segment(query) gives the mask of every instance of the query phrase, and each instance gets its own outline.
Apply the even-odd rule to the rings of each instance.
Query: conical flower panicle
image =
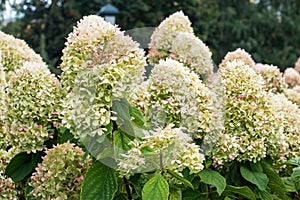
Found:
[[[160,59],[164,59],[167,58],[172,47],[173,42],[177,36],[178,33],[183,32],[193,33],[193,30],[191,26],[191,23],[187,16],[184,15],[182,11],[178,11],[171,15],[163,21],[162,21],[160,25],[156,28],[151,37],[151,40],[149,46],[150,49],[149,54],[149,60],[151,64],[155,64],[159,62]]]
[[[146,62],[143,50],[139,48],[139,44],[133,41],[131,37],[127,36],[117,28],[106,22],[102,18],[95,16],[89,16],[83,18],[78,24],[70,35],[64,53],[66,60],[62,65],[63,73],[62,81],[67,92],[64,102],[64,114],[63,124],[72,131],[76,138],[86,138],[86,136],[101,136],[105,130],[104,126],[108,125],[113,118],[111,108],[113,100],[125,98],[130,100],[134,95],[139,85],[143,82]],[[74,56],[71,52],[77,52]]]
[[[224,123],[225,129],[225,134],[221,135],[212,152],[212,157],[216,166],[221,166],[225,163],[233,161],[232,160],[257,162],[266,157],[270,142],[268,138],[269,138],[278,131],[280,125],[276,123],[275,113],[270,106],[268,100],[270,95],[265,91],[263,78],[259,75],[247,64],[242,60],[235,60],[226,62],[219,70],[220,75],[225,94],[225,119]]]
[[[177,36],[173,42],[170,51],[170,57],[179,61],[189,68],[201,77],[204,78],[213,73],[213,64],[212,57],[211,59],[212,54],[209,48],[197,37],[192,33],[186,32],[182,32],[177,34]]]
[[[20,148],[22,151],[33,152],[43,149],[45,140],[46,140],[52,137],[53,131],[52,127],[59,125],[59,115],[62,109],[60,102],[62,96],[62,92],[60,84],[58,80],[49,70],[45,64],[29,62],[26,62],[23,67],[16,71],[15,75],[10,78],[7,90],[7,101],[6,99],[7,111],[5,117],[7,138],[9,145]]]
[[[263,77],[266,88],[267,91],[275,93],[282,93],[286,88],[287,90],[287,85],[285,82],[281,72],[280,71],[278,67],[272,65],[262,64],[261,65],[260,63],[255,65],[254,70]]]
[[[0,59],[0,64],[4,65],[3,66],[3,70],[5,71],[6,75],[6,80],[8,81],[11,76],[13,76],[16,71],[22,67],[24,62],[32,62],[43,63],[42,58],[37,54],[27,45],[25,41],[16,38],[12,36],[0,31],[0,52],[2,59]]]
[[[83,182],[84,176],[90,165],[90,161],[88,157],[84,162],[83,159],[84,152],[81,148],[69,143],[64,143],[53,147],[53,148],[46,151],[46,155],[41,159],[43,159],[42,163],[38,164],[36,171],[32,175],[30,179],[29,184],[34,189],[28,194],[34,198],[32,199],[60,199],[64,200],[73,199],[80,199],[80,194],[81,186]]]
[[[191,70],[177,61],[170,59],[162,60],[154,68],[149,79],[148,88],[145,92],[147,93],[145,101],[146,109],[146,114],[151,122],[159,126],[164,126],[172,122],[177,127],[185,128],[187,132],[199,138],[202,138],[204,134],[210,131],[210,125],[212,121],[212,97],[209,90],[201,81],[196,74],[190,71]]]

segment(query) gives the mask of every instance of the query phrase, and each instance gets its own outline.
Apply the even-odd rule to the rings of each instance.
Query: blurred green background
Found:
[[[300,57],[300,0],[200,0],[112,0],[111,3],[119,9],[121,13],[117,18],[117,24],[124,30],[142,27],[156,27],[166,17],[176,11],[182,10],[188,16],[192,23],[195,34],[207,44],[213,53],[213,59],[217,66],[226,53],[237,48],[243,48],[251,54],[255,61],[278,66],[282,71],[288,67],[293,67],[298,57]],[[34,50],[40,54],[49,65],[51,70],[56,73],[59,73],[56,67],[61,63],[60,59],[66,38],[73,27],[79,19],[86,15],[96,14],[102,6],[106,5],[106,0],[18,0],[0,0],[0,29],[5,32],[25,40]],[[5,3],[10,3],[12,8],[22,17],[9,22],[3,20],[3,16],[5,12]]]

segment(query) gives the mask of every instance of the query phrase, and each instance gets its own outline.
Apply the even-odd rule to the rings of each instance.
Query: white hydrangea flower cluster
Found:
[[[6,144],[5,134],[4,131],[5,131],[4,126],[4,118],[6,110],[5,99],[6,93],[5,95],[5,90],[7,83],[6,85],[5,74],[3,70],[3,67],[1,63],[1,54],[0,55],[0,149],[3,148],[5,148]],[[0,52],[1,53],[1,50]]]
[[[271,109],[268,103],[269,94],[264,90],[264,81],[261,76],[256,74],[254,70],[242,60],[227,61],[220,69],[219,72],[225,92],[224,98],[225,104],[225,133],[216,144],[212,152],[212,157],[216,166],[221,166],[225,163],[233,160],[257,162],[266,157],[269,144],[273,142],[270,136],[277,133],[278,127],[275,118],[275,114]]]
[[[280,155],[280,157],[276,157],[282,161],[282,162],[294,157],[299,157],[300,155],[300,145],[299,147],[300,141],[300,110],[298,106],[287,99],[284,95],[285,94],[276,94],[278,95],[274,95],[271,99],[272,106],[275,112],[282,129],[283,129],[283,133],[285,138],[278,138],[278,141],[285,142],[287,147],[285,148],[282,146],[273,149],[273,150],[275,154]],[[278,154],[278,152],[281,152],[281,154]]]
[[[176,60],[181,62],[192,70],[202,78],[205,78],[213,72],[213,62],[211,58],[212,54],[210,50],[199,38],[194,35],[191,23],[188,18],[181,11],[175,13],[171,15],[162,22],[161,23],[152,34],[151,39],[149,46],[149,62],[153,65],[159,63],[159,60],[169,58]]]
[[[94,15],[89,15],[91,16],[86,16],[78,22],[77,27],[74,28],[73,32],[70,33],[65,44],[66,46],[63,50],[62,63],[59,67],[62,69],[61,80],[62,85],[68,93],[70,92],[73,86],[78,72],[82,71],[86,67],[87,66],[83,64],[91,57],[92,52],[96,46],[100,46],[105,44],[108,39],[113,37],[119,30],[118,28],[108,23],[102,18],[98,16]]]
[[[286,89],[284,92],[285,96],[291,101],[296,104],[300,107],[300,86],[297,86],[292,89]]]
[[[169,52],[172,47],[173,42],[177,36],[178,33],[183,32],[193,33],[193,30],[191,26],[191,23],[188,18],[182,11],[179,11],[174,13],[164,20],[162,21],[160,25],[156,28],[151,37],[151,40],[149,46],[150,50],[149,51],[149,60],[151,64],[153,64],[158,63],[160,59],[164,59],[169,56]]]
[[[0,61],[3,66],[4,70],[6,74],[6,80],[8,80],[17,70],[21,68],[24,62],[32,62],[43,63],[42,58],[37,54],[27,45],[25,41],[16,38],[12,36],[0,31],[0,52],[2,59],[0,59]]]
[[[190,68],[194,72],[202,77],[205,77],[213,73],[213,62],[211,58],[212,54],[209,48],[197,37],[192,33],[186,32],[182,32],[177,34],[177,36],[173,42],[170,51],[170,56],[174,59],[179,61]]]
[[[286,88],[287,90],[287,85],[284,80],[282,74],[277,66],[276,66],[265,64],[257,63],[253,69],[259,74],[263,77],[265,84],[267,92],[268,91],[275,93],[282,93]]]
[[[123,32],[98,17],[91,16],[83,19],[74,31],[79,35],[83,34],[86,41],[98,41],[90,45],[89,56],[82,60],[79,54],[72,57],[75,60],[80,60],[80,68],[77,62],[72,68],[65,68],[64,76],[72,76],[65,79],[66,87],[68,85],[73,88],[67,95],[64,105],[65,104],[63,124],[72,131],[75,137],[84,139],[87,136],[101,136],[106,126],[113,119],[111,109],[112,101],[123,98],[131,99],[139,86],[143,82],[146,62],[143,50],[139,48],[139,44],[133,41],[131,37],[125,36]],[[99,21],[93,27],[92,33],[96,29],[100,32],[107,29],[108,35],[103,33],[96,35],[93,33],[86,35],[85,25],[89,27],[92,19]],[[81,54],[87,53],[85,48],[80,48],[78,52],[85,51]],[[72,46],[68,46],[67,49],[72,48]]]
[[[293,68],[288,68],[284,71],[284,75],[283,76],[286,83],[291,88],[296,87],[294,86],[300,85],[300,74]]]
[[[252,68],[256,67],[255,66],[255,63],[252,58],[250,54],[243,49],[239,48],[234,51],[230,52],[227,53],[219,66],[220,68],[223,67],[224,67],[228,64],[226,63],[232,61],[237,60],[241,60],[246,64]]]
[[[161,60],[154,68],[149,79],[148,88],[145,95],[146,115],[153,124],[163,127],[172,122],[177,127],[185,128],[185,131],[198,138],[202,138],[204,134],[210,131],[210,125],[212,121],[212,113],[213,109],[212,104],[212,97],[209,90],[201,81],[196,74],[179,62],[171,59]],[[140,96],[145,94],[136,94]]]
[[[84,152],[81,148],[69,143],[64,143],[53,147],[52,149],[46,151],[46,155],[41,159],[43,159],[42,163],[39,163],[37,168],[30,178],[29,185],[33,187],[33,189],[30,193],[33,199],[58,199],[62,200],[75,199],[80,199],[80,193],[82,182],[83,184],[84,175],[87,171],[90,165],[90,159],[82,160]]]
[[[172,170],[180,174],[184,169],[188,168],[191,174],[200,172],[204,168],[203,163],[205,158],[201,151],[200,147],[192,142],[193,141],[191,137],[183,132],[181,128],[174,128],[174,125],[170,124],[163,129],[159,128],[152,131],[146,131],[144,139],[141,141],[136,141],[132,142],[133,147],[127,154],[123,154],[122,157],[123,158],[118,164],[118,171],[120,172],[120,176],[124,176],[129,177],[135,172],[145,172],[153,170],[151,169],[158,170],[156,169]],[[147,154],[143,154],[143,150],[148,148],[152,149],[151,153]]]
[[[7,89],[7,101],[6,99],[7,111],[5,116],[7,139],[10,145],[27,152],[34,152],[43,149],[45,140],[51,138],[53,133],[53,127],[59,124],[59,115],[61,111],[61,107],[60,103],[62,95],[62,90],[58,80],[49,70],[45,64],[29,62],[26,62],[22,68],[16,71],[15,75],[10,78],[9,85]]]

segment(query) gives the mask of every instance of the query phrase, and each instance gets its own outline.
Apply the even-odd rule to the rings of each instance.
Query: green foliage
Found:
[[[175,178],[179,180],[189,187],[194,190],[194,186],[191,184],[193,183],[191,183],[183,177],[181,176],[177,173],[173,171],[168,169],[167,172],[173,176]]]
[[[115,193],[116,193],[117,189],[117,185],[116,178],[114,174],[114,170],[101,163],[97,161],[93,163],[93,164],[90,168],[85,176],[81,191],[81,199],[84,200],[88,200],[103,199],[109,200],[113,199]]]
[[[250,200],[256,200],[255,194],[254,193],[248,186],[238,187],[233,186],[229,185],[227,185],[225,191],[224,190],[225,195],[227,193],[238,194],[243,196],[249,199]]]
[[[217,189],[218,194],[221,195],[224,190],[225,190],[226,186],[226,179],[222,176],[216,171],[210,170],[205,169],[199,173],[200,179],[201,177],[201,182],[211,185],[215,186]]]
[[[13,158],[12,158],[10,162],[7,166],[5,172],[5,174],[9,176],[12,180],[16,182],[20,182],[21,181],[32,173],[34,169],[41,160],[42,152],[32,153],[28,154],[25,152],[23,152],[18,154]]]
[[[286,195],[287,192],[284,183],[278,174],[271,168],[273,167],[266,162],[264,161],[260,163],[263,169],[263,172],[268,176],[269,180],[268,186],[280,199],[285,200],[289,198]]]
[[[265,190],[267,187],[268,182],[269,180],[266,174],[259,170],[257,169],[261,169],[261,167],[259,163],[256,163],[255,167],[251,167],[251,169],[248,168],[244,165],[242,165],[240,169],[242,177],[244,178],[248,181],[254,184],[261,190]],[[256,166],[258,165],[259,167]]]
[[[143,188],[143,192],[142,194],[143,200],[151,200],[155,199],[166,200],[168,199],[169,191],[169,186],[167,182],[161,174],[157,173],[156,175],[147,182]]]

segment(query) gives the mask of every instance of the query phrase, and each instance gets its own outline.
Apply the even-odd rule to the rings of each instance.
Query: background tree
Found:
[[[176,11],[181,10],[188,16],[192,22],[196,35],[201,39],[209,46],[213,53],[213,59],[217,65],[226,53],[240,47],[252,54],[255,61],[264,63],[277,65],[283,70],[287,67],[293,66],[300,54],[300,36],[300,26],[296,23],[300,21],[300,1],[296,0],[261,0],[255,4],[250,1],[228,0],[192,0],[188,1],[182,0],[169,0],[165,1],[157,0],[145,0],[141,1],[129,0],[125,1],[121,0],[113,0],[112,3],[122,12],[117,18],[117,22],[123,30],[142,27],[155,27],[166,17]],[[24,15],[24,17],[8,24],[3,30],[8,33],[24,39],[29,43],[34,50],[41,54],[47,63],[49,63],[51,70],[58,73],[57,67],[60,63],[61,52],[64,46],[65,39],[72,28],[82,16],[97,13],[100,8],[106,4],[105,0],[84,1],[66,0],[55,0],[51,1],[43,0],[24,0],[16,6],[16,10]]]

